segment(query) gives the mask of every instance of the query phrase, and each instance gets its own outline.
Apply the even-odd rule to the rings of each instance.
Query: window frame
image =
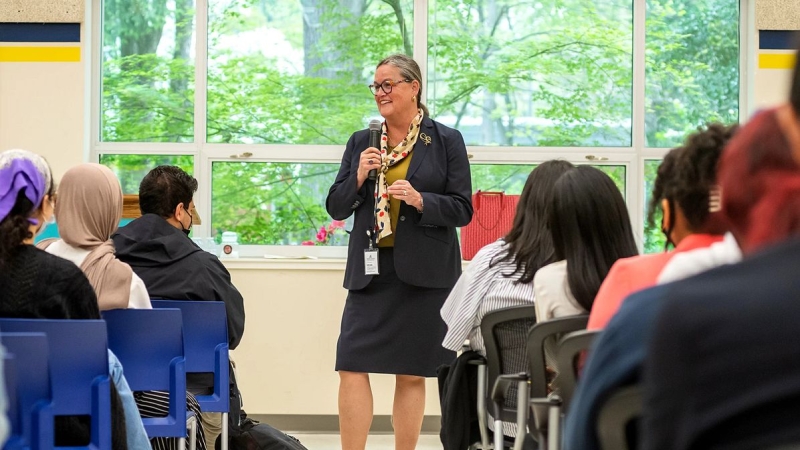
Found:
[[[195,76],[194,107],[194,143],[101,142],[103,0],[92,0],[87,13],[91,16],[91,31],[86,42],[92,48],[87,63],[89,95],[89,119],[87,144],[89,161],[98,162],[101,154],[194,155],[194,173],[200,184],[193,200],[204,222],[194,227],[194,237],[209,237],[211,230],[211,172],[213,163],[223,161],[319,163],[340,163],[344,145],[226,144],[207,143],[208,4],[210,0],[195,0],[194,49]],[[645,132],[645,40],[646,0],[631,0],[633,8],[633,52],[631,145],[627,147],[521,147],[467,146],[471,164],[537,164],[553,158],[560,158],[576,164],[614,165],[625,166],[625,197],[639,250],[643,249],[645,193],[645,161],[662,158],[671,149],[647,147]],[[743,122],[751,115],[752,89],[749,83],[754,73],[755,0],[739,0],[739,121]],[[261,257],[265,254],[293,258],[305,257],[342,258],[346,256],[346,247],[246,245],[240,248],[241,257]],[[414,57],[422,70],[423,82],[427,87],[428,15],[433,0],[414,0],[413,29]]]

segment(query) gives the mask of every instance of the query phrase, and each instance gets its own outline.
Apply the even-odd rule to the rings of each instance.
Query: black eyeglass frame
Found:
[[[385,94],[390,94],[392,91],[394,86],[404,82],[409,83],[413,81],[409,79],[393,80],[386,79],[381,83],[375,83],[367,85],[369,89],[373,96],[378,94],[378,89],[382,89]]]

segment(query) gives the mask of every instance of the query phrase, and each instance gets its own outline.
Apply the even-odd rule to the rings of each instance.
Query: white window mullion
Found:
[[[634,150],[639,154],[643,153],[646,147],[645,112],[646,100],[646,70],[645,66],[646,40],[646,0],[634,0],[633,9],[633,68],[632,141]],[[628,171],[627,181],[628,191],[628,206],[637,240],[642,252],[644,239],[644,207],[646,195],[644,191],[644,168],[643,163],[637,163],[635,169]]]
[[[414,0],[413,11],[413,57],[420,67],[422,82],[424,90],[423,94],[426,98],[420,100],[427,104],[427,98],[429,92],[429,88],[427,80],[428,74],[427,75],[428,50],[427,46],[428,40],[428,26],[429,0]]]
[[[89,96],[90,100],[90,117],[91,123],[89,127],[90,136],[85,141],[89,142],[90,147],[89,152],[89,161],[94,162],[99,162],[99,157],[98,146],[100,143],[100,128],[101,120],[100,116],[102,88],[102,45],[103,35],[102,28],[103,6],[101,0],[92,0],[90,13],[92,16],[90,24],[92,29],[91,38],[89,42],[91,55],[90,61],[91,91]]]
[[[208,59],[208,0],[196,0],[195,33],[195,81],[194,104],[194,147],[195,151],[194,166],[195,173],[198,180],[198,190],[194,197],[195,205],[202,219],[202,223],[195,231],[195,237],[207,237],[211,235],[211,165],[206,156],[204,150],[207,138],[207,91]]]
[[[757,55],[756,52],[756,41],[755,37],[757,32],[755,22],[755,6],[756,0],[740,0],[740,18],[739,22],[740,44],[739,85],[739,123],[745,123],[755,111],[752,109],[755,107],[754,96],[754,86]]]

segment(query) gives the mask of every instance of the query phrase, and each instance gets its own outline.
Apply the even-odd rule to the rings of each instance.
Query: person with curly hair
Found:
[[[718,215],[718,190],[716,176],[718,162],[724,148],[737,129],[737,125],[728,126],[718,123],[712,123],[688,136],[683,146],[675,148],[668,153],[659,167],[649,206],[648,219],[652,225],[658,207],[662,213],[661,228],[666,237],[667,245],[675,246],[674,250],[655,254],[641,255],[617,260],[599,290],[590,314],[588,329],[602,329],[618,310],[623,300],[630,294],[655,285],[661,272],[673,256],[680,253],[706,247],[721,241],[727,227]]]

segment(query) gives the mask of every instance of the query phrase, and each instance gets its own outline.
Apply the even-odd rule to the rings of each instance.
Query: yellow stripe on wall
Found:
[[[81,58],[81,48],[76,46],[68,47],[32,47],[28,46],[4,47],[0,46],[0,62],[80,62]]]
[[[762,53],[758,55],[758,67],[761,69],[792,69],[795,64],[795,53],[773,54]]]

